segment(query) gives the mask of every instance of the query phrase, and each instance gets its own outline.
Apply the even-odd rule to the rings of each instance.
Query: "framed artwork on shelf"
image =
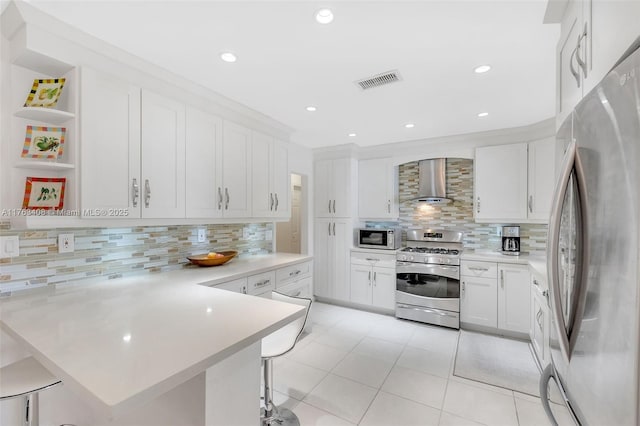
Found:
[[[66,182],[66,178],[51,178],[27,177],[26,182],[22,208],[27,209],[59,210],[63,208],[64,194]]]
[[[48,159],[56,159],[62,155],[66,132],[66,128],[60,127],[53,127],[33,126],[29,125],[26,129],[26,134],[21,157],[25,158]]]
[[[40,107],[51,108],[55,106],[60,96],[65,82],[65,78],[59,78],[57,79],[35,79],[30,92],[24,105],[26,107]]]

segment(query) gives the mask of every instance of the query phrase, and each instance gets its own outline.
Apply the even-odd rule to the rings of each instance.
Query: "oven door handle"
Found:
[[[396,262],[396,273],[401,274],[405,273],[412,274],[425,274],[450,278],[455,280],[459,280],[459,266],[434,265],[428,264],[422,264],[407,262]]]
[[[448,313],[441,310],[434,309],[423,307],[417,307],[415,306],[398,303],[396,308],[399,308],[418,311],[430,313],[442,316],[457,318],[459,317],[457,315]]]

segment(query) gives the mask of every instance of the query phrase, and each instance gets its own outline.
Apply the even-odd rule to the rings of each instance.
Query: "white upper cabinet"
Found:
[[[254,217],[270,217],[283,218],[290,217],[289,192],[288,150],[284,144],[265,134],[253,132],[252,165],[252,204]]]
[[[81,175],[80,196],[80,203],[83,212],[115,209],[128,212],[127,218],[141,218],[140,163],[140,89],[114,77],[106,75],[86,67],[81,69],[81,114],[80,139],[82,143],[80,162]],[[86,218],[96,218],[105,219],[103,215],[82,214]]]
[[[348,158],[328,160],[320,160],[315,162],[315,203],[316,217],[351,217],[353,214],[354,200],[352,197],[352,183],[354,179],[356,168],[354,164],[355,160]]]
[[[362,219],[394,219],[398,217],[397,188],[398,183],[397,174],[397,170],[393,165],[391,158],[381,158],[379,159],[360,160],[358,166],[358,217]]]
[[[551,137],[540,141],[476,148],[475,171],[475,188],[474,213],[476,221],[481,222],[493,221],[547,223],[548,219],[555,182],[555,138]]]
[[[143,218],[185,218],[185,104],[143,89],[142,94],[141,136],[142,154],[142,191]]]
[[[475,171],[475,200],[474,211],[476,220],[499,220],[508,221],[525,219],[527,215],[527,143],[505,145],[476,148]]]
[[[216,189],[223,197],[222,208],[224,217],[251,217],[251,150],[252,146],[251,139],[251,130],[231,122],[225,121],[223,125],[223,136],[222,151],[223,163],[218,175],[218,183]]]
[[[528,214],[528,219],[547,222],[549,218],[555,183],[555,165],[556,143],[556,139],[552,137],[536,142],[532,142],[528,144],[528,198],[527,202]]]
[[[557,47],[557,81],[556,120],[558,128],[581,98],[597,85],[615,64],[638,36],[638,23],[640,19],[640,1],[583,0],[569,0],[562,16],[547,21],[561,23],[561,34]],[[556,2],[552,0],[548,3]]]
[[[218,187],[216,177],[216,172],[221,166],[222,161],[221,157],[222,129],[223,124],[222,119],[212,114],[193,108],[187,108],[186,115],[186,188],[185,192],[186,200],[186,216],[190,218],[222,217],[223,200],[222,193],[218,193]]]

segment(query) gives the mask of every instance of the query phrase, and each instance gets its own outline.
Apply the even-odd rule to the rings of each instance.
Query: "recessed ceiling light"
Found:
[[[480,73],[478,74],[489,72],[487,71],[491,70],[491,66],[489,65],[483,65],[476,67],[474,70],[475,73]]]
[[[333,21],[334,17],[334,16],[331,10],[326,8],[320,10],[316,13],[315,18],[317,22],[323,24],[327,24]]]
[[[314,112],[318,109],[314,106],[308,106],[307,105],[306,110],[310,112]]]
[[[358,135],[355,133],[349,133],[348,136],[351,137],[355,137]]]
[[[416,126],[412,123],[407,123],[406,125],[405,123],[405,128],[412,128]]]
[[[235,62],[237,59],[236,55],[230,52],[225,52],[220,55],[220,56],[223,61],[228,62]]]
[[[480,112],[482,113],[478,113],[477,116],[480,117],[485,117],[489,115],[489,113],[487,112]]]

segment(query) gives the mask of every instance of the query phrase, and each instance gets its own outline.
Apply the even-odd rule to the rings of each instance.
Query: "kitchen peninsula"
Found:
[[[206,425],[259,423],[260,343],[263,337],[303,315],[303,309],[298,306],[217,289],[215,285],[249,275],[291,266],[310,260],[309,256],[277,254],[237,258],[223,267],[211,268],[188,267],[170,272],[141,275],[95,282],[82,282],[13,296],[0,301],[0,326],[33,354],[35,358],[57,376],[96,413],[96,424],[123,424],[129,416],[178,386],[202,374],[206,375],[204,390],[206,415],[202,415]]]

